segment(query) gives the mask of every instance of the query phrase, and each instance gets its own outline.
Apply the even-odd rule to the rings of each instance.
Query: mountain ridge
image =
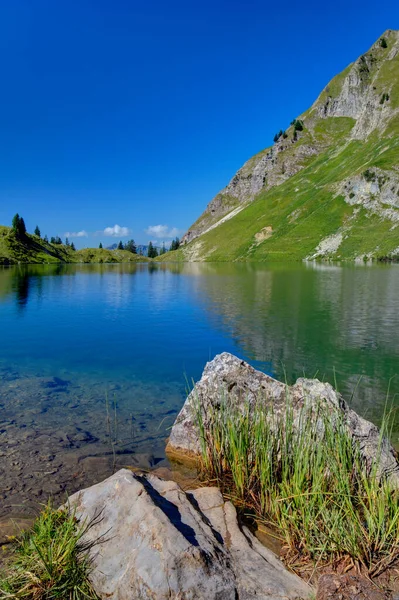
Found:
[[[328,83],[308,110],[294,120],[285,132],[280,132],[274,144],[249,159],[236,173],[225,188],[214,197],[201,215],[182,238],[183,245],[179,257],[185,260],[242,260],[266,257],[267,251],[261,252],[255,249],[263,244],[264,248],[275,245],[271,241],[286,223],[266,222],[252,236],[250,245],[246,230],[253,229],[251,219],[252,207],[261,197],[274,203],[282,185],[290,188],[289,182],[301,174],[309,179],[308,183],[319,189],[325,185],[325,198],[332,193],[353,209],[345,216],[355,222],[362,211],[395,224],[399,219],[399,172],[397,166],[399,155],[398,149],[399,117],[399,31],[387,30],[367,51]],[[333,244],[323,243],[324,236],[313,236],[315,244],[308,248],[298,247],[295,258],[325,257],[340,258],[338,250],[349,229],[343,221],[328,233],[336,237]],[[222,233],[232,228],[240,239],[234,243],[235,251],[222,252]],[[327,176],[334,160],[339,154],[343,161],[342,177],[336,176],[324,178],[320,171],[325,169]],[[374,256],[395,251],[399,244],[399,238],[395,247],[375,243],[373,248],[367,246],[367,254]],[[290,191],[293,209],[288,215],[294,223],[300,216],[295,198],[296,191]],[[360,253],[346,251],[343,258],[359,258],[363,250],[359,247]],[[368,149],[362,163],[352,158]],[[350,157],[344,152],[349,146],[352,151]],[[245,226],[240,233],[239,223]],[[384,151],[386,160],[380,161]],[[380,147],[385,140],[387,148]],[[214,239],[217,229],[219,240]],[[320,234],[326,233],[322,225]]]

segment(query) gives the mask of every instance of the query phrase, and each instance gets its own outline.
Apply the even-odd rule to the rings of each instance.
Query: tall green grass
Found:
[[[0,580],[0,598],[12,600],[92,600],[98,599],[88,578],[91,568],[91,562],[89,556],[89,551],[94,544],[84,542],[83,536],[94,523],[84,524],[79,524],[74,516],[66,510],[54,510],[48,505],[36,520],[31,530],[23,534],[16,544],[15,554],[6,576]]]
[[[261,520],[274,529],[287,548],[286,558],[292,565],[312,561],[316,566],[347,559],[366,569],[370,576],[378,575],[399,558],[399,492],[390,480],[379,477],[378,456],[373,464],[365,465],[359,445],[349,433],[343,414],[326,409],[326,405],[321,401],[316,405],[305,402],[302,408],[294,410],[291,401],[287,399],[285,410],[278,414],[264,402],[234,404],[222,393],[218,406],[204,411],[197,401],[195,408],[196,419],[200,434],[203,474],[210,479],[216,479],[225,493],[229,494],[234,502],[249,509]],[[381,441],[386,425],[386,421],[382,428]]]

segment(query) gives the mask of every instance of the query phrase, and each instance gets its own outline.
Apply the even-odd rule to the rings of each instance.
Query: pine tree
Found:
[[[123,241],[120,241],[117,247],[118,250],[124,250],[124,246],[122,242]]]
[[[137,248],[134,240],[132,239],[125,244],[125,250],[126,250],[134,254],[137,254]]]
[[[17,213],[16,213],[13,218],[12,221],[12,229],[13,229],[15,233],[17,233],[20,220],[19,214]]]
[[[99,245],[99,249],[102,249],[103,247],[102,242],[100,242]]]
[[[18,237],[23,237],[26,233],[26,228],[23,217],[20,217],[18,213],[16,213],[13,218],[12,221],[12,229]]]
[[[44,239],[45,242],[48,243],[48,238],[47,234],[46,234],[43,239]]]
[[[22,236],[26,234],[26,228],[25,223],[23,218],[21,216],[19,223],[19,229],[18,233],[21,237]]]
[[[170,250],[176,250],[178,249],[180,245],[180,241],[178,237],[176,237],[172,242],[170,248]]]
[[[65,240],[65,245],[68,246],[70,246],[69,239],[67,236]]]
[[[148,246],[147,256],[150,258],[154,258],[158,255],[156,249],[153,245],[151,241],[150,241],[148,245]]]
[[[73,251],[77,251],[76,250],[74,243],[72,242],[70,246],[70,247]]]
[[[165,246],[165,242],[163,242],[162,247],[160,251],[160,255],[162,255],[166,253],[167,252]]]
[[[53,235],[50,239],[50,243],[53,244],[57,243],[56,242],[55,238]]]
[[[34,232],[35,235],[40,238],[41,237],[41,233],[38,225],[36,225]]]

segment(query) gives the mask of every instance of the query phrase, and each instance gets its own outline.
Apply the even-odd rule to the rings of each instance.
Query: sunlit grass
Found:
[[[80,525],[74,515],[65,510],[54,510],[48,505],[36,520],[31,530],[23,534],[17,542],[14,556],[7,575],[0,581],[0,599],[46,600],[95,600],[97,597],[88,578],[91,567],[91,563],[88,553],[93,544],[87,543],[83,540],[83,536],[94,523]]]
[[[311,560],[316,566],[346,559],[365,568],[371,576],[379,574],[399,557],[399,492],[388,479],[381,479],[377,470],[378,457],[373,465],[365,465],[359,446],[349,433],[343,415],[328,411],[321,401],[317,406],[305,403],[303,408],[294,410],[288,398],[285,410],[279,415],[260,401],[254,404],[245,403],[238,408],[222,393],[218,407],[204,413],[198,403],[196,407],[196,418],[200,431],[202,450],[202,469],[205,476],[216,481],[237,505],[246,507],[267,525],[272,526],[287,548],[287,560],[298,563]],[[387,428],[387,418],[382,426],[382,434]]]

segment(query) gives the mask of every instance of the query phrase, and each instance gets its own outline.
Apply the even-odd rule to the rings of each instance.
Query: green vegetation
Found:
[[[21,237],[11,228],[0,226],[0,265],[27,264],[66,263],[109,263],[132,262],[144,262],[148,260],[146,257],[139,256],[127,250],[110,250],[101,248],[95,249],[88,248],[77,251],[73,242],[68,245],[63,245],[61,239],[53,238],[54,243],[49,242],[46,235],[43,239],[37,236],[26,233]]]
[[[84,542],[82,538],[94,522],[87,524],[79,524],[73,514],[69,514],[66,510],[53,510],[48,505],[34,523],[32,530],[23,534],[17,542],[14,557],[7,576],[0,580],[0,598],[11,600],[95,600],[97,597],[88,578],[91,566],[88,552],[96,544]]]
[[[156,258],[158,255],[158,251],[156,247],[154,247],[154,246],[151,241],[150,241],[148,245],[148,249],[147,254],[148,258]]]
[[[132,238],[125,245],[120,241],[117,250],[104,249],[101,241],[98,249],[88,248],[77,251],[73,242],[69,241],[68,236],[65,240],[65,245],[59,236],[51,237],[49,242],[46,234],[42,240],[40,230],[37,225],[33,236],[27,233],[23,218],[16,214],[13,219],[11,228],[0,226],[0,265],[56,263],[114,263],[148,261],[147,257],[138,256],[135,242]]]
[[[399,152],[399,134],[381,139],[373,135],[367,141],[354,140],[339,146],[331,146],[317,156],[313,156],[302,170],[278,186],[263,191],[238,214],[181,248],[183,260],[225,261],[248,260],[260,261],[299,260],[312,255],[320,241],[343,230],[346,234],[336,251],[329,255],[334,260],[351,260],[363,255],[376,258],[387,256],[399,246],[397,229],[392,228],[392,221],[355,205],[349,205],[337,191],[337,187],[344,179],[367,173],[373,173],[376,167],[383,170],[396,168]],[[259,242],[255,236],[266,227],[272,227],[272,234]],[[343,118],[336,123],[346,129],[352,127],[353,120]],[[335,119],[331,119],[327,126],[335,125]]]
[[[127,251],[132,253],[133,254],[137,254],[137,248],[134,240],[132,239],[127,241],[124,247],[124,249]]]
[[[292,124],[294,128],[295,131],[303,131],[303,121],[298,119],[295,119]]]
[[[287,134],[292,143],[265,149],[246,162],[233,178],[228,187],[217,195],[190,229],[191,242],[183,246],[173,260],[208,261],[252,261],[300,260],[311,258],[335,260],[376,259],[392,256],[399,246],[395,214],[399,209],[394,203],[384,206],[376,190],[369,189],[355,195],[348,185],[351,179],[363,176],[368,181],[396,180],[399,151],[399,118],[395,109],[399,109],[399,52],[386,53],[386,47],[399,48],[399,33],[388,30],[371,49],[332,80],[309,109],[291,122]],[[356,98],[341,94],[344,84],[351,90]],[[284,133],[281,129],[273,138],[278,141]],[[230,219],[220,220],[237,208]],[[355,110],[357,105],[365,107],[361,112]]]
[[[280,129],[281,130],[277,133],[275,135],[273,139],[274,142],[276,143],[281,137],[286,138],[287,138],[287,136],[286,132]]]
[[[180,241],[178,237],[176,237],[171,243],[170,250],[173,251],[178,250],[180,246]]]
[[[312,405],[304,399],[304,404],[294,416],[293,406],[289,397],[281,415],[273,411],[273,405],[259,399],[256,403],[233,407],[226,394],[221,396],[218,406],[204,414],[199,404],[195,407],[202,445],[202,469],[205,477],[215,480],[236,504],[250,511],[274,530],[288,548],[285,560],[299,571],[310,560],[315,566],[347,561],[364,567],[371,577],[378,575],[399,558],[399,491],[386,479],[379,479],[377,471],[378,456],[373,465],[365,465],[358,445],[349,434],[343,416],[328,409],[322,402]],[[381,437],[386,430],[388,419],[384,420]]]
[[[25,223],[23,218],[19,216],[18,212],[13,218],[12,223],[12,227],[13,231],[17,237],[22,238],[26,233],[26,228]]]
[[[368,182],[372,182],[376,180],[376,175],[372,170],[368,169],[364,171],[363,174],[364,179]]]

